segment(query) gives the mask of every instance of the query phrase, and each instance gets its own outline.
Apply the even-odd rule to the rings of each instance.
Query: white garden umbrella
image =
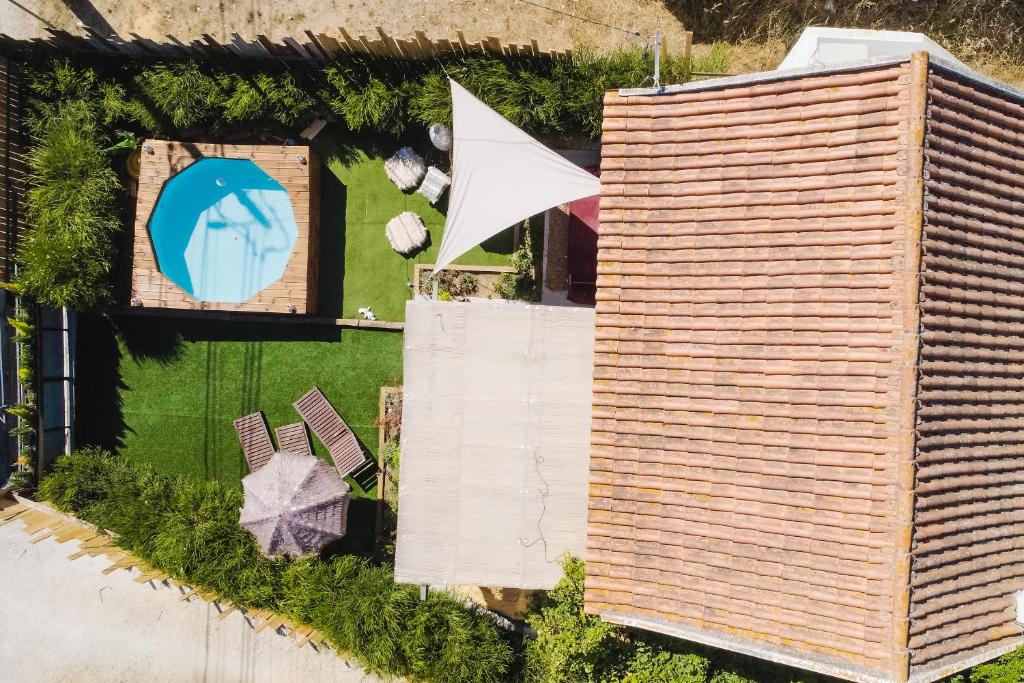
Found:
[[[346,530],[347,509],[351,495],[350,489],[335,469],[317,458],[308,455],[283,452],[277,452],[264,466],[242,479],[245,500],[238,522],[256,537],[264,554],[268,556],[286,555],[295,557],[319,551],[326,544],[343,536]]]

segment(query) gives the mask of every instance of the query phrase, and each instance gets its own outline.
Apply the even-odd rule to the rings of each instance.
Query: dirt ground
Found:
[[[133,33],[159,40],[169,33],[183,41],[199,38],[203,32],[227,41],[234,31],[250,39],[259,33],[278,39],[287,36],[301,36],[304,30],[338,36],[338,27],[343,27],[352,35],[374,35],[378,25],[397,39],[422,29],[430,38],[454,37],[458,29],[472,42],[494,35],[505,42],[528,43],[535,38],[543,50],[574,48],[586,45],[602,51],[651,42],[656,29],[662,29],[669,51],[678,52],[685,44],[685,29],[660,0],[218,0],[139,0],[132,2],[113,0],[0,0],[0,31],[19,39],[44,35],[47,25],[79,33],[79,21],[105,33],[113,32],[127,38]],[[561,12],[592,20],[570,17]]]

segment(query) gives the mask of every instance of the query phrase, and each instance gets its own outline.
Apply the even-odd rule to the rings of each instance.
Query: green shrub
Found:
[[[494,293],[501,298],[513,300],[539,301],[541,295],[540,286],[543,274],[539,270],[539,265],[542,261],[543,225],[541,221],[528,220],[522,231],[522,240],[520,246],[510,257],[510,265],[515,269],[515,273],[502,273],[498,281],[493,288]]]
[[[120,185],[101,146],[102,139],[93,111],[82,101],[70,100],[55,108],[51,116],[33,124],[37,140],[28,157],[31,187],[27,202],[27,229],[19,246],[18,259],[21,266],[18,278],[27,293],[42,303],[56,307],[66,306],[79,310],[95,308],[107,300],[110,292],[109,276],[114,252],[113,236],[120,226],[115,210],[115,195]]]
[[[125,85],[111,81],[107,81],[100,84],[99,89],[103,123],[108,126],[123,124],[135,125],[149,135],[156,135],[160,133],[163,127],[161,122],[150,106],[141,98],[135,94],[129,93]]]
[[[425,74],[419,81],[410,98],[408,106],[408,116],[426,127],[436,122],[451,126],[452,122],[452,105],[448,78],[443,72],[434,71]]]
[[[292,74],[285,73],[276,77],[266,74],[256,76],[256,85],[266,97],[270,116],[279,123],[286,126],[295,126],[314,106],[314,98],[298,84]]]
[[[210,590],[240,606],[276,610],[316,627],[337,650],[351,653],[372,672],[444,683],[496,683],[504,679],[511,663],[512,647],[487,616],[447,595],[434,593],[421,603],[414,586],[395,584],[391,567],[371,565],[366,559],[341,555],[327,560],[308,558],[292,561],[267,559],[261,555],[254,538],[237,524],[243,493],[217,483],[167,477],[98,449],[84,449],[56,461],[51,473],[43,479],[38,493],[56,507],[118,534],[118,544],[183,582]]]
[[[638,643],[636,650],[623,683],[703,683],[707,680],[710,669],[710,663],[708,659],[698,654],[687,652],[674,652],[669,650],[656,648],[646,643]]]
[[[1024,680],[1024,648],[1019,648],[1014,651],[1005,655],[994,661],[974,667],[966,675],[971,683],[1019,683]]]
[[[179,129],[190,128],[212,119],[216,111],[224,106],[224,94],[218,80],[193,61],[160,64],[146,69],[136,77],[136,82],[142,94]]]
[[[402,135],[410,122],[452,124],[449,74],[513,123],[533,132],[598,138],[601,132],[602,97],[607,89],[650,84],[654,59],[649,52],[640,49],[599,56],[579,49],[571,59],[525,58],[511,59],[489,55],[453,56],[440,63],[428,61],[397,61],[362,55],[346,55],[322,68],[319,79],[309,78],[300,83],[292,72],[278,68],[260,72],[225,64],[199,64],[193,61],[160,63],[145,68],[128,64],[114,70],[105,65],[78,68],[65,61],[56,61],[30,75],[30,87],[42,106],[75,98],[94,104],[104,125],[123,125],[154,135],[168,128],[187,129],[206,124],[213,128],[271,120],[288,127],[297,125],[314,109],[333,111],[350,130]],[[662,82],[681,82],[689,79],[691,65],[687,59],[668,56],[662,62]],[[701,71],[723,70],[728,66],[724,49],[718,47],[702,61]]]
[[[15,489],[25,489],[31,487],[32,483],[32,475],[30,471],[26,470],[16,470],[11,472],[6,482],[3,486],[6,488]]]
[[[44,102],[58,102],[68,100],[76,100],[91,101],[95,96],[100,78],[94,68],[78,68],[69,59],[56,59],[44,66],[30,71],[28,75],[29,90]]]
[[[219,79],[219,86],[226,94],[223,103],[223,115],[226,122],[233,123],[257,121],[265,116],[268,108],[267,97],[254,79],[238,74],[224,74]]]
[[[526,644],[526,678],[531,683],[561,683],[565,681],[592,683],[621,680],[627,674],[631,647],[621,628],[595,617],[583,614],[584,566],[582,561],[569,557],[563,562],[564,578],[538,604],[535,611],[528,618],[528,623],[537,633],[537,638]]]
[[[364,58],[354,58],[337,62],[326,67],[322,72],[328,86],[321,90],[321,96],[335,113],[342,117],[347,127],[352,130],[371,129],[398,135],[404,131],[407,96],[401,73],[380,62]]]

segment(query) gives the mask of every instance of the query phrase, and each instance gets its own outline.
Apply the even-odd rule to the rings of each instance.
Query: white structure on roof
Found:
[[[399,515],[396,554],[396,581],[420,584],[551,589],[562,576],[560,558],[566,551],[582,558],[585,548],[594,338],[594,310],[590,308],[553,307],[501,301],[442,302],[409,301],[406,308],[403,413],[399,483]]]
[[[514,224],[554,206],[600,193],[600,183],[598,179],[533,138],[494,111],[451,79],[454,131],[453,177],[444,232],[433,272],[443,269],[468,250]]]
[[[919,51],[926,51],[933,56],[962,67],[962,63],[945,49],[922,33],[858,29],[849,29],[825,27],[807,27],[778,67],[779,70],[835,65],[901,55]]]

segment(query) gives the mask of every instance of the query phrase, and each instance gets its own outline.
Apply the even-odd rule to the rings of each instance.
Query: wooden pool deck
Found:
[[[274,313],[315,314],[318,287],[320,162],[308,146],[206,144],[145,140],[143,147],[137,197],[132,270],[132,305],[142,308]],[[149,235],[148,224],[163,186],[167,180],[196,161],[207,157],[251,160],[288,191],[297,227],[297,235],[293,250],[282,277],[243,303],[213,303],[196,300],[160,272]]]

